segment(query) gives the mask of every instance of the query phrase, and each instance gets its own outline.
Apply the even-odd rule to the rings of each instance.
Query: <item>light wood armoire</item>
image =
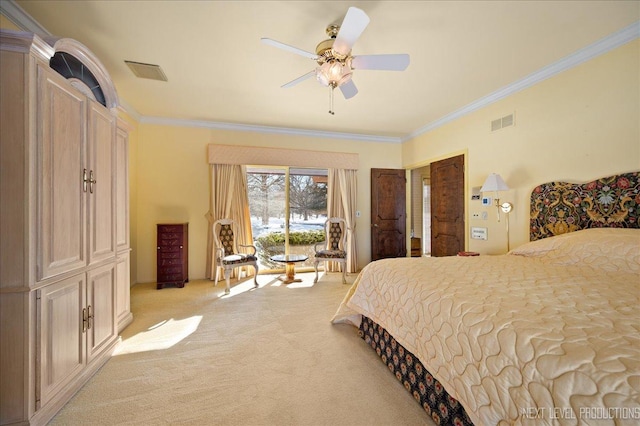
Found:
[[[34,34],[2,30],[0,36],[0,405],[0,424],[46,424],[109,358],[118,340],[118,332],[131,322],[129,277],[128,128],[117,116],[118,98],[112,82],[104,67],[85,46],[71,39],[42,39]]]

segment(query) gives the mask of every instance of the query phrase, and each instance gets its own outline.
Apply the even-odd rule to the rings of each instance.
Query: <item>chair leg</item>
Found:
[[[318,279],[318,265],[319,261],[317,259],[314,263],[315,272],[315,276],[314,283],[317,283]]]
[[[346,262],[343,262],[342,265],[342,270],[343,268],[342,275],[342,282],[343,284],[347,284],[346,279]]]
[[[230,294],[230,281],[231,269],[229,269],[225,268],[225,274],[224,272],[226,283],[225,294]]]
[[[254,266],[255,273],[254,278],[254,287],[257,288],[259,287],[257,280],[258,272],[259,269],[257,264],[252,265]]]

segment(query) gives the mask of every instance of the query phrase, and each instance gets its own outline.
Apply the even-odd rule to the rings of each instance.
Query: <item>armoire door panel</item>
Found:
[[[129,247],[129,197],[128,176],[128,153],[129,147],[128,132],[118,126],[116,134],[116,204],[117,208],[116,213],[116,244],[118,249],[125,249]]]
[[[93,357],[98,354],[116,338],[117,332],[115,309],[115,264],[109,264],[89,272],[87,280],[87,296],[88,332],[87,350],[88,362],[90,362]]]
[[[90,231],[89,240],[89,263],[93,264],[99,261],[115,257],[115,169],[115,148],[114,119],[107,109],[95,102],[89,101],[88,139],[89,201],[89,227]]]
[[[40,370],[38,375],[40,395],[40,404],[44,405],[58,392],[77,376],[85,365],[85,342],[82,325],[82,311],[85,300],[85,273],[64,280],[58,283],[43,287],[39,292],[39,306],[38,313]]]
[[[85,241],[86,207],[83,190],[82,171],[85,163],[84,126],[86,110],[86,98],[73,89],[60,84],[61,77],[39,66],[38,71],[40,120],[38,124],[38,166],[37,191],[41,204],[37,212],[38,234],[38,246],[37,279],[42,280],[86,265]]]
[[[118,255],[116,266],[116,275],[115,300],[116,318],[119,332],[126,327],[133,319],[130,308],[130,253],[126,252]]]

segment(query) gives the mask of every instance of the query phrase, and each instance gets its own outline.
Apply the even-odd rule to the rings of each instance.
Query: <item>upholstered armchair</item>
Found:
[[[221,266],[224,270],[224,276],[226,283],[225,295],[230,293],[230,276],[233,269],[240,267],[253,266],[255,270],[254,281],[255,287],[258,287],[257,277],[259,268],[256,253],[256,247],[253,245],[245,245],[237,244],[234,237],[235,233],[235,222],[231,219],[220,219],[213,224],[213,230],[216,246],[216,259],[217,265],[215,275],[215,286],[218,282],[218,271]],[[249,253],[240,252],[238,248],[241,248]]]
[[[341,264],[342,272],[342,282],[346,285],[346,271],[347,267],[346,262],[347,253],[345,247],[347,228],[345,219],[333,217],[326,220],[324,225],[325,235],[325,241],[315,245],[315,255],[314,266],[316,275],[314,283],[318,282],[318,264],[321,262],[336,262]]]

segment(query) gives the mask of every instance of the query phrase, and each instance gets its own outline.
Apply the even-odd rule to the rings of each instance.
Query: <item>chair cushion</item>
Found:
[[[325,258],[332,259],[345,258],[346,256],[346,251],[342,250],[321,250],[316,253],[315,257],[318,258]]]
[[[234,254],[234,236],[233,231],[230,225],[221,225],[219,233],[219,238],[224,250],[225,256],[232,255]]]
[[[330,226],[328,239],[329,241],[328,247],[332,250],[339,250],[339,244],[342,234],[342,230],[339,223],[331,223]]]
[[[231,265],[235,264],[248,263],[257,261],[257,257],[253,255],[241,254],[235,254],[231,255],[224,256],[221,260],[222,265]]]

